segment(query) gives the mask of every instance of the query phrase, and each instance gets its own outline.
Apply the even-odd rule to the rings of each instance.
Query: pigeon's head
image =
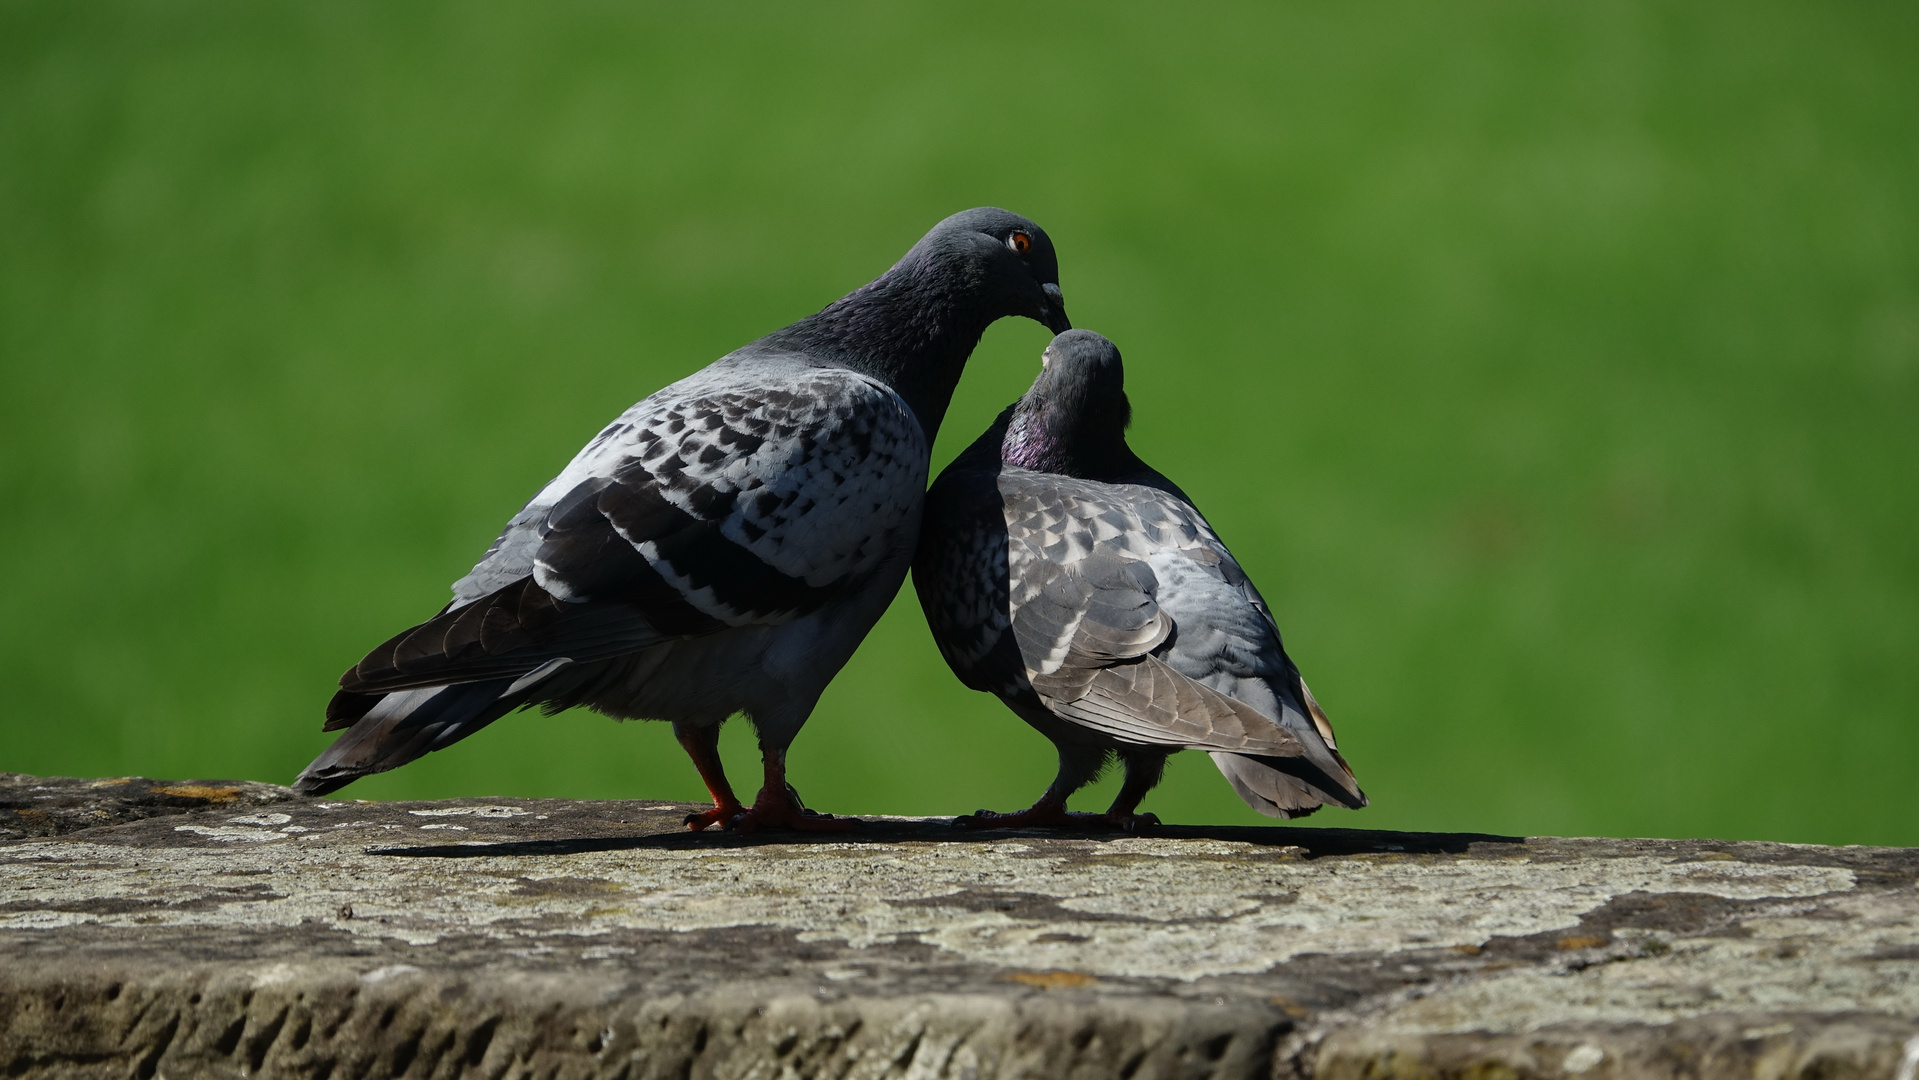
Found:
[[[1125,431],[1131,420],[1131,407],[1124,390],[1123,366],[1119,350],[1106,338],[1089,330],[1070,330],[1055,337],[1042,354],[1042,370],[1030,389],[1013,408],[1001,446],[1002,460],[1028,468],[1098,480],[1137,467],[1137,460],[1126,445]]]
[[[816,313],[762,339],[755,346],[807,358],[812,363],[850,368],[879,379],[897,392],[912,410],[929,442],[935,438],[967,360],[988,326],[1006,316],[1026,316],[1058,333],[1070,328],[1058,283],[1058,263],[1050,237],[1031,220],[998,208],[978,208],[950,216],[930,230],[886,273]]]
[[[948,217],[933,228],[908,255],[908,260],[928,260],[958,268],[970,288],[979,290],[989,319],[1012,315],[1031,317],[1056,333],[1070,329],[1058,280],[1058,260],[1048,234],[1029,219],[1002,209],[987,207],[968,210]]]

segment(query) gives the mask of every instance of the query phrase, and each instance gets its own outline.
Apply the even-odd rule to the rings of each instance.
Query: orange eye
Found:
[[[1010,236],[1008,240],[1009,245],[1015,253],[1024,256],[1029,251],[1031,244],[1030,238],[1025,232],[1015,231]]]

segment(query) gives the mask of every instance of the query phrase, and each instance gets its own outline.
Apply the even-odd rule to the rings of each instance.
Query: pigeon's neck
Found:
[[[1103,482],[1136,482],[1136,477],[1154,472],[1129,448],[1124,435],[1124,422],[1110,417],[1088,417],[1062,408],[1055,402],[1022,400],[1001,416],[1004,431],[998,447],[1002,461],[1031,470]]]
[[[922,425],[929,445],[934,441],[964,366],[988,325],[1004,312],[991,310],[976,283],[967,282],[964,268],[929,262],[897,265],[885,275],[813,315],[769,336],[768,341],[804,352],[821,362],[856,370],[885,382],[907,402]]]

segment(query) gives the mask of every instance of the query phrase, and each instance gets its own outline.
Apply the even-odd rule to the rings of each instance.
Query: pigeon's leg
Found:
[[[1007,813],[997,813],[983,809],[958,819],[958,823],[969,828],[1100,828],[1105,823],[1102,815],[1069,812],[1066,808],[1069,796],[1097,776],[1106,761],[1108,751],[1103,748],[1063,742],[1056,744],[1060,765],[1057,777],[1037,802],[1025,810]]]
[[[1112,805],[1102,817],[1107,824],[1126,832],[1135,832],[1161,823],[1155,814],[1134,812],[1146,795],[1161,780],[1168,752],[1156,750],[1127,750],[1120,753],[1125,772],[1122,786]]]
[[[727,825],[745,811],[725,775],[718,749],[720,724],[697,725],[674,722],[674,734],[697,768],[714,801],[714,809],[688,814],[684,821],[691,830],[699,831],[715,824]]]
[[[766,778],[753,806],[728,823],[727,828],[734,831],[751,832],[766,828],[783,828],[804,831],[850,831],[859,825],[858,819],[821,814],[807,809],[801,804],[796,791],[787,781],[785,767],[786,747],[762,746]]]

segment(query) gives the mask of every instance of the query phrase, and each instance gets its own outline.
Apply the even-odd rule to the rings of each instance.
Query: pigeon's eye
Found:
[[[1008,244],[1015,253],[1022,256],[1028,253],[1031,245],[1030,237],[1025,232],[1015,231],[1008,238]]]

